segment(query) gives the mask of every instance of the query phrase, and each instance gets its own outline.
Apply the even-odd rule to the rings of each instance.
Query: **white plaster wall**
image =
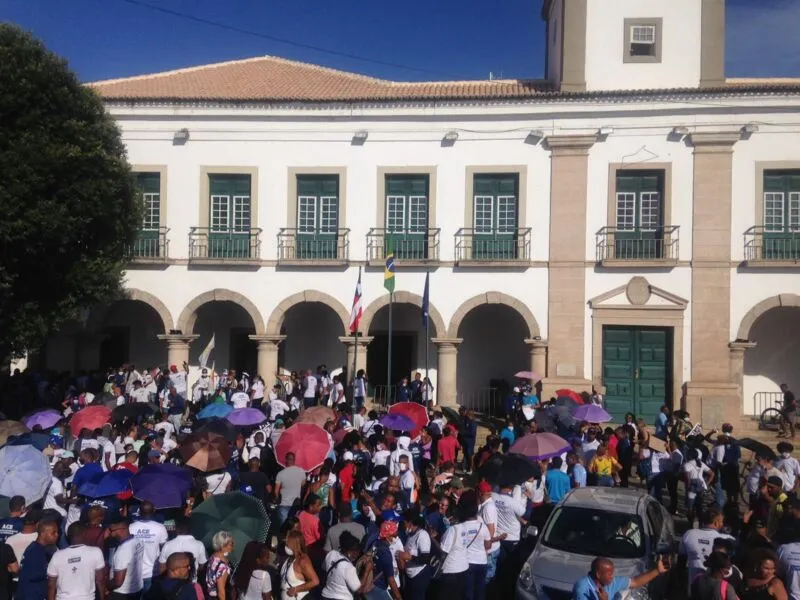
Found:
[[[586,81],[588,90],[666,88],[696,87],[700,79],[700,57],[701,3],[697,0],[590,0],[588,4],[586,56]],[[662,37],[662,59],[660,63],[623,63],[624,29],[624,19],[658,17],[663,18]]]

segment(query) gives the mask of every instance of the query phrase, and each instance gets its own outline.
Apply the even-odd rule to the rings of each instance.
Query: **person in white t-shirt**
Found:
[[[133,388],[130,394],[131,401],[135,403],[148,403],[150,400],[150,394],[147,389],[143,386],[143,382],[141,380],[137,380],[133,382]]]
[[[306,371],[306,375],[303,381],[303,400],[305,408],[309,408],[315,404],[318,382],[317,378],[313,374],[310,369]]]
[[[269,417],[271,422],[273,422],[277,419],[281,418],[286,412],[289,412],[290,408],[282,398],[277,397],[273,400],[271,400],[269,405],[270,407]]]
[[[96,590],[100,598],[106,598],[106,588],[105,563],[102,551],[98,548],[83,545],[85,527],[79,523],[73,523],[68,530],[68,538],[71,545],[65,549],[59,550],[53,555],[47,567],[48,585],[48,598],[58,600],[95,600]]]
[[[167,561],[172,554],[180,552],[192,556],[194,563],[194,581],[196,581],[199,568],[206,564],[207,560],[205,545],[190,534],[190,524],[188,518],[182,517],[176,520],[175,529],[176,534],[175,538],[165,543],[161,550],[159,557],[159,572],[164,573],[167,568]]]
[[[187,378],[188,366],[185,362],[183,365],[183,370],[179,371],[176,365],[170,365],[169,383],[174,387],[177,393],[185,398],[187,397]]]
[[[683,470],[686,478],[687,485],[686,504],[688,521],[690,526],[693,526],[695,514],[702,502],[702,496],[714,479],[714,472],[701,459],[701,455],[699,449],[689,449],[687,459],[683,466]]]
[[[691,583],[697,575],[705,571],[705,560],[711,552],[714,540],[720,537],[736,541],[734,537],[718,532],[724,523],[723,513],[718,509],[712,507],[706,514],[702,527],[698,529],[690,529],[683,535],[679,547],[680,565],[684,563],[688,569],[688,577],[687,586],[691,586]]]
[[[237,387],[237,391],[232,394],[231,399],[231,403],[234,409],[238,409],[247,408],[250,403],[250,397],[243,390],[241,382]]]
[[[162,547],[168,540],[168,535],[165,526],[153,519],[155,510],[151,502],[143,502],[140,508],[140,518],[130,526],[130,534],[143,543],[142,571],[145,591],[150,588],[151,580],[158,572],[155,568]]]
[[[783,491],[788,492],[792,491],[795,486],[797,478],[800,477],[800,462],[792,456],[793,445],[788,442],[783,441],[777,444],[777,449],[779,454],[779,458],[774,465],[781,473],[784,482]]]
[[[492,497],[492,489],[490,484],[484,481],[480,481],[476,489],[480,495],[479,516],[486,526],[492,539],[492,545],[487,552],[487,560],[486,583],[490,582],[494,577],[496,573],[497,563],[500,553],[500,542],[506,538],[506,534],[501,534],[497,531],[498,515],[497,508]]]
[[[492,547],[493,539],[487,527],[479,517],[479,506],[477,492],[470,490],[463,493],[459,502],[458,509],[463,520],[460,524],[461,530],[461,543],[466,545],[466,556],[468,564],[468,570],[466,574],[466,589],[473,590],[474,597],[482,599],[485,595],[487,564],[487,553]]]
[[[145,542],[131,534],[128,521],[123,518],[115,521],[108,528],[109,536],[118,543],[113,549],[110,560],[109,589],[121,596],[141,594],[145,587]]]
[[[372,571],[373,561],[366,561],[366,567],[360,579],[354,564],[360,553],[360,542],[351,532],[345,531],[339,537],[339,550],[332,550],[326,555],[323,565],[323,570],[326,574],[326,583],[321,593],[322,597],[328,600],[353,600],[355,594],[363,592],[365,583]],[[244,600],[262,600],[248,597]]]
[[[409,598],[424,598],[433,573],[432,568],[428,565],[432,548],[432,543],[430,535],[426,529],[426,523],[423,516],[409,512],[404,515],[406,526],[407,538],[404,549],[404,553],[400,556],[400,568],[406,572],[406,589]]]
[[[346,397],[344,393],[344,387],[340,381],[338,376],[333,376],[330,388],[329,400],[328,404],[332,407],[336,407],[346,402]]]

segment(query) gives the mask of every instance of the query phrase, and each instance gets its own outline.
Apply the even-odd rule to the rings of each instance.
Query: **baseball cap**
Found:
[[[352,452],[350,451],[345,451],[342,456],[342,460],[345,461],[350,461],[354,460],[354,456]]]
[[[488,482],[484,481],[480,481],[477,486],[477,491],[481,494],[489,493],[493,490],[491,486]]]

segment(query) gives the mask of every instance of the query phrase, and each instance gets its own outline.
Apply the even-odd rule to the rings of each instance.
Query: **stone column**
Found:
[[[694,168],[692,242],[691,378],[686,387],[686,408],[694,421],[713,426],[725,421],[739,423],[742,406],[739,385],[732,380],[729,343],[730,337],[730,319],[732,172],[733,145],[741,138],[738,131],[696,133],[691,135],[691,142],[694,147]]]
[[[432,338],[431,340],[437,347],[437,389],[435,392],[436,403],[440,406],[449,406],[453,407],[457,406],[457,358],[458,346],[463,340],[463,338]]]
[[[548,344],[547,340],[537,339],[525,339],[524,341],[527,346],[528,344],[530,355],[530,369],[535,373],[541,377],[544,377],[546,373],[547,350]]]
[[[175,365],[180,369],[183,362],[189,362],[189,347],[191,343],[199,337],[199,335],[193,334],[161,334],[157,335],[158,339],[166,342],[168,347],[168,365]]]
[[[248,335],[249,339],[257,342],[257,364],[258,374],[263,378],[266,385],[270,388],[274,383],[278,374],[278,352],[280,343],[287,337],[284,335]]]
[[[548,325],[547,373],[540,373],[551,386],[578,389],[589,389],[591,383],[586,379],[584,361],[585,333],[584,329],[586,308],[585,293],[585,277],[587,254],[586,243],[587,237],[586,226],[589,150],[597,140],[595,135],[551,136],[544,141],[551,154],[551,172]]]
[[[729,343],[730,367],[730,375],[731,381],[737,385],[739,389],[739,395],[742,396],[743,392],[744,360],[744,355],[746,350],[757,347],[756,342],[746,342],[736,341]]]
[[[347,358],[347,362],[346,367],[349,374],[350,382],[342,382],[346,385],[352,382],[358,370],[363,369],[366,371],[367,355],[367,348],[369,344],[374,338],[371,336],[358,335],[357,344],[355,336],[342,336],[338,339],[346,346]],[[355,372],[351,372],[353,368],[354,361],[355,359]]]

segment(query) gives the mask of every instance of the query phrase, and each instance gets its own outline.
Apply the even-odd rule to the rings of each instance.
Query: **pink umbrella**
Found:
[[[570,444],[565,440],[556,434],[544,432],[528,434],[517,440],[509,449],[509,453],[521,454],[535,460],[542,460],[551,458],[562,454],[570,449]]]
[[[286,430],[280,437],[276,445],[275,452],[276,460],[280,465],[285,466],[286,454],[295,453],[295,464],[306,471],[310,471],[323,463],[332,449],[332,443],[326,431],[317,425],[306,423],[296,423]]]
[[[543,378],[534,372],[530,371],[520,371],[514,374],[515,377],[521,379],[527,379],[534,383],[539,381]]]

